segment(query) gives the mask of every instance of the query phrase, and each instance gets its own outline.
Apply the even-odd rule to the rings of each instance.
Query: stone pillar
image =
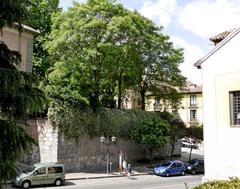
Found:
[[[37,119],[38,130],[39,136],[38,137],[40,152],[40,161],[43,162],[57,162],[58,157],[57,159],[58,140],[58,130],[57,128],[53,128],[49,121],[46,119],[39,119],[38,121]]]

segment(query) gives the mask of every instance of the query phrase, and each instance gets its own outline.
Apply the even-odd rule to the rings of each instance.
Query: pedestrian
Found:
[[[127,162],[124,160],[122,165],[124,174],[128,173],[127,172]]]
[[[131,179],[131,175],[132,171],[131,164],[128,164],[127,171],[128,180],[129,179]]]

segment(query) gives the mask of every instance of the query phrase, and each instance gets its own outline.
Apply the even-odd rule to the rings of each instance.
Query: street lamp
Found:
[[[110,163],[109,158],[109,150],[110,144],[115,142],[116,141],[116,137],[114,136],[111,137],[111,141],[109,137],[106,138],[103,136],[101,137],[100,138],[101,143],[106,145],[107,149],[107,174],[109,174]]]

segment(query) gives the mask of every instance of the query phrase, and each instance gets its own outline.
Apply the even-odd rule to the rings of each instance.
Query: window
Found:
[[[172,114],[174,115],[178,115],[178,110],[172,110]]]
[[[196,103],[197,99],[196,101],[196,95],[190,95],[190,106],[196,106],[197,102]]]
[[[45,167],[43,168],[39,168],[35,173],[35,175],[39,175],[46,174],[46,168]]]
[[[197,117],[197,111],[195,110],[190,110],[190,121],[196,121]]]
[[[233,91],[235,92],[230,92],[230,107],[231,121],[231,125],[240,125],[240,91]]]
[[[61,173],[63,172],[63,168],[61,167],[49,167],[48,170],[48,174]]]

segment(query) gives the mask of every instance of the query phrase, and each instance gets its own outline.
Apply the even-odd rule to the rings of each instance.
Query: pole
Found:
[[[109,174],[109,145],[107,145],[107,174]]]

